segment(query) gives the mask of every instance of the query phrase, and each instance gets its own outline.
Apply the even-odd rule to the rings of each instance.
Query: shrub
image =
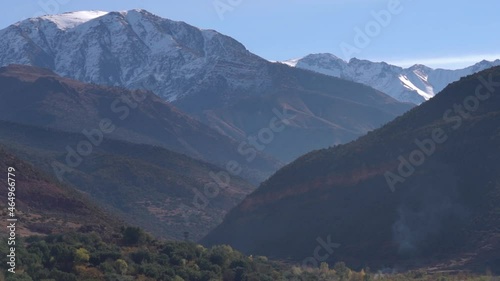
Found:
[[[130,257],[135,263],[140,264],[144,262],[151,262],[152,258],[152,257],[149,251],[145,249],[141,249],[136,252],[130,254]]]
[[[123,232],[123,242],[127,245],[137,245],[142,243],[145,241],[146,235],[143,230],[137,227],[126,227]]]
[[[115,261],[115,268],[118,273],[123,275],[127,273],[128,265],[123,259],[119,259]]]
[[[90,255],[88,251],[84,248],[80,248],[75,251],[75,262],[80,263],[88,263],[90,258]]]

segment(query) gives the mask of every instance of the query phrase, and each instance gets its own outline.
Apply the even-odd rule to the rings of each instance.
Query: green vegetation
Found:
[[[422,272],[411,272],[399,275],[383,275],[370,273],[370,269],[364,269],[358,272],[351,270],[343,263],[336,263],[331,270],[327,263],[321,263],[320,268],[302,268],[275,261],[270,261],[265,257],[246,256],[226,245],[207,248],[193,243],[157,241],[138,228],[126,227],[120,233],[104,239],[96,233],[83,234],[79,233],[72,233],[44,236],[33,236],[25,239],[17,248],[17,263],[16,274],[8,274],[0,275],[0,280],[81,281],[99,281],[137,280],[208,281],[223,280],[268,281],[283,280],[312,281],[330,280],[339,281],[398,280],[438,280],[442,281],[461,280],[494,280],[487,277],[477,277],[460,274],[451,276],[441,275],[428,275]],[[1,243],[0,252],[5,252],[6,243]],[[5,265],[7,259],[2,255],[0,262]]]

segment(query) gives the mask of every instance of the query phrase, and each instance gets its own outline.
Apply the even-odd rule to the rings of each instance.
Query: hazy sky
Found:
[[[0,29],[22,19],[37,15],[59,13],[78,10],[93,10],[118,11],[136,8],[142,8],[166,18],[183,21],[204,29],[213,29],[230,36],[241,42],[251,51],[269,60],[283,60],[300,57],[310,53],[332,53],[343,59],[355,57],[377,61],[385,61],[404,66],[420,63],[433,67],[455,68],[472,64],[480,60],[500,58],[500,38],[498,29],[500,28],[500,1],[495,0],[347,0],[147,0],[18,0],[4,2],[0,19]]]

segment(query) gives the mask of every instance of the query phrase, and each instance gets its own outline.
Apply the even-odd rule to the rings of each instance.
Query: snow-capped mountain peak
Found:
[[[47,20],[54,23],[59,29],[64,30],[70,29],[94,19],[108,14],[108,12],[100,11],[78,11],[76,12],[70,12],[57,15],[50,15],[42,16],[38,19]]]
[[[23,20],[0,31],[0,66],[15,64],[33,65],[52,69],[59,75],[73,78],[82,81],[108,85],[147,89],[153,91],[166,100],[173,101],[179,97],[190,94],[207,81],[214,81],[215,77],[240,92],[245,92],[256,84],[264,84],[269,80],[264,72],[258,70],[268,62],[249,52],[242,44],[231,38],[212,30],[203,30],[183,22],[166,19],[142,9],[115,12],[84,11],[45,16]],[[256,82],[246,78],[251,76]]]
[[[372,62],[372,61],[353,58],[346,62],[331,54],[312,54],[302,58],[282,62],[293,67],[301,68],[349,80],[368,85],[391,96],[397,100],[419,104],[431,98],[442,90],[449,84],[460,79],[462,77],[491,67],[500,65],[500,59],[492,62],[484,60],[472,66],[462,69],[454,70],[438,69],[434,69],[421,64],[416,64],[408,68],[404,68],[382,62]]]

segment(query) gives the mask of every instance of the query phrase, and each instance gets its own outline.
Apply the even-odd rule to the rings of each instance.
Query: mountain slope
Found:
[[[203,99],[204,95],[215,93],[233,95],[229,89],[223,85],[204,87],[208,89],[174,103],[180,108],[207,121],[214,128],[237,139],[245,139],[249,136],[259,136],[259,144],[264,152],[284,161],[289,162],[309,151],[351,141],[369,131],[377,128],[408,110],[413,105],[398,102],[382,93],[364,85],[277,64],[269,64],[267,68],[267,76],[273,83],[272,87],[265,87],[261,93],[241,97],[238,101],[225,105],[211,105]],[[267,137],[264,131],[269,127],[272,120],[281,115],[288,116],[283,129]],[[209,104],[203,108],[192,108],[193,103],[197,106]]]
[[[224,169],[229,161],[238,161],[243,169],[241,175],[258,183],[279,167],[279,162],[256,153],[253,162],[248,163],[238,150],[238,144],[181,112],[152,93],[141,91],[130,91],[120,88],[91,85],[58,76],[48,70],[26,66],[13,65],[8,67],[0,68],[0,97],[3,101],[0,105],[0,119],[13,122],[80,133],[83,140],[92,139],[93,146],[97,146],[111,138],[125,140],[131,142],[156,145],[200,159],[217,164]]]
[[[500,60],[490,61],[482,61],[472,66],[462,69],[453,70],[441,69],[433,69],[423,65],[415,65],[409,68],[404,68],[388,64],[384,62],[373,62],[366,60],[360,60],[355,58],[347,62],[331,54],[312,54],[300,59],[285,61],[284,63],[288,65],[303,69],[311,70],[316,72],[365,84],[385,93],[398,100],[419,104],[429,99],[442,90],[449,84],[458,80],[462,77],[496,66],[500,65]]]
[[[47,176],[32,166],[13,155],[6,147],[0,146],[0,170],[6,175],[0,183],[0,187],[5,191],[0,194],[0,205],[3,215],[7,218],[7,203],[12,202],[7,200],[8,193],[7,172],[14,174],[9,177],[15,180],[15,215],[18,220],[16,224],[16,234],[23,236],[52,234],[71,231],[78,231],[82,232],[97,231],[103,234],[116,231],[122,223],[113,216],[105,212],[89,201],[87,197],[76,191],[72,187],[59,183],[52,177]]]
[[[244,154],[248,161],[257,150],[270,154],[282,161],[290,161],[311,150],[349,141],[389,121],[411,108],[411,104],[400,103],[370,88],[349,82],[271,63],[249,52],[242,44],[231,38],[211,30],[202,30],[184,23],[161,18],[143,10],[133,10],[125,12],[109,12],[93,19],[74,13],[29,19],[12,25],[1,31],[0,54],[0,66],[14,63],[32,65],[48,68],[63,76],[92,83],[150,90],[163,99],[171,102],[182,110],[215,129],[238,142],[240,154]],[[278,122],[277,126],[287,125],[285,130],[276,133],[273,138],[263,137],[265,145],[260,142],[251,146],[249,139],[257,136],[262,129],[269,135],[269,124],[276,116],[276,111],[282,113],[288,110],[297,114],[297,121]],[[258,167],[263,165],[251,160],[251,165]],[[68,18],[73,20],[68,24],[60,24]]]
[[[67,157],[72,157],[65,148],[82,141],[80,134],[66,132],[0,121],[0,142],[21,158],[49,174],[71,184],[75,188],[86,194],[107,211],[120,217],[130,225],[139,225],[156,236],[166,238],[183,239],[185,231],[190,233],[190,239],[197,240],[218,224],[226,212],[242,200],[254,187],[240,178],[232,176],[227,182],[219,173],[220,168],[159,147],[135,144],[109,139],[94,149],[93,153],[82,158],[78,165],[72,166],[66,162]]]
[[[223,223],[204,239],[205,244],[226,243],[246,252],[302,261],[311,255],[318,245],[318,239],[341,245],[332,249],[331,243],[325,259],[329,262],[342,260],[354,267],[390,268],[401,269],[428,267],[432,270],[466,268],[482,271],[489,269],[500,272],[500,213],[498,207],[500,196],[500,124],[500,66],[466,77],[450,85],[433,99],[414,109],[385,126],[351,143],[310,153],[281,169],[227,215]]]

